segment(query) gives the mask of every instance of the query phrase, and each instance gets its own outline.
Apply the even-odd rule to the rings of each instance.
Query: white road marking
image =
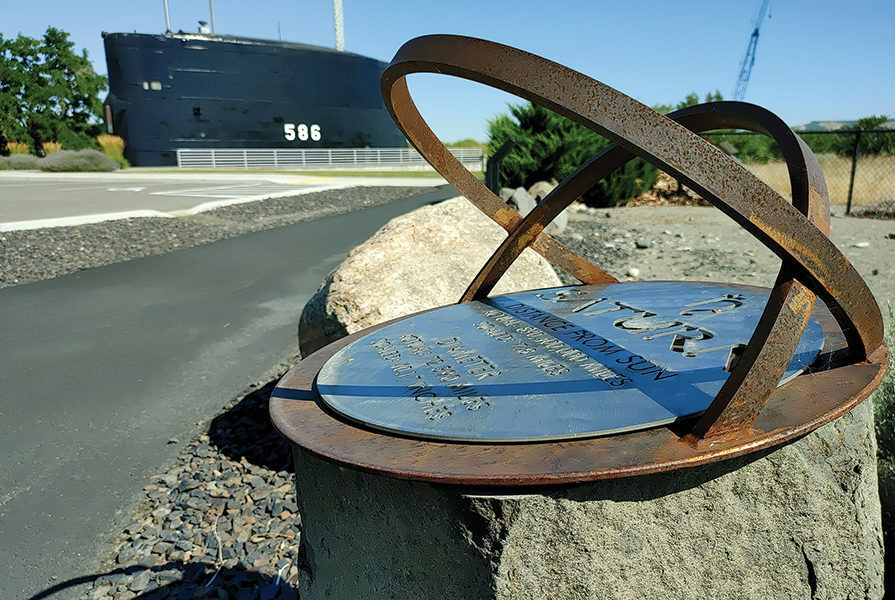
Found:
[[[337,185],[329,185],[309,186],[301,188],[294,188],[276,193],[271,193],[248,196],[229,197],[221,200],[206,202],[187,209],[164,212],[148,209],[122,212],[97,214],[14,222],[0,223],[0,232],[80,225],[105,221],[142,217],[150,217],[173,218],[193,215],[220,207],[268,199],[300,195],[326,190],[354,187],[354,183],[346,183]]]
[[[0,232],[37,229],[53,227],[73,226],[121,219],[143,217],[159,217],[170,218],[176,215],[152,210],[136,210],[123,212],[86,215],[25,221],[0,223]]]
[[[271,194],[277,197],[305,193],[304,189],[281,184],[247,184],[243,185],[233,185],[158,191],[151,194],[156,195],[209,198],[232,199],[250,197],[266,194]]]

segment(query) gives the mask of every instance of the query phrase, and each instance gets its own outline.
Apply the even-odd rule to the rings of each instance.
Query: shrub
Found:
[[[44,171],[57,172],[86,171],[113,171],[117,169],[116,163],[112,160],[96,150],[85,149],[78,151],[61,150],[50,155],[40,161],[40,169]]]
[[[488,146],[474,139],[470,138],[466,138],[450,143],[444,144],[449,148],[476,148],[484,150]]]
[[[0,169],[21,170],[28,170],[37,169],[39,162],[38,158],[29,154],[15,154],[8,157],[0,157]]]
[[[53,141],[41,142],[41,148],[44,152],[44,156],[47,156],[53,153],[62,149],[62,145],[60,143]]]
[[[124,157],[125,140],[118,136],[103,134],[96,138],[105,155],[117,163],[120,168],[124,169],[130,166],[128,162]]]
[[[574,172],[580,165],[600,152],[610,144],[609,140],[587,128],[541,106],[530,103],[509,106],[511,115],[500,115],[488,122],[489,130],[488,154],[493,155],[509,139],[513,139],[519,144],[501,161],[500,174],[501,184],[508,187],[529,186],[538,180],[563,179]],[[597,184],[583,196],[584,201],[590,205],[601,206],[623,204],[651,187],[657,177],[657,168],[638,158],[628,163]]]
[[[30,147],[27,143],[17,142],[8,142],[6,145],[7,152],[11,155],[30,155],[31,151]]]

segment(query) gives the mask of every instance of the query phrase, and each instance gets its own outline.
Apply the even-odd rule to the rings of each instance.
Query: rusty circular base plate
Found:
[[[883,345],[866,362],[854,363],[847,358],[845,338],[827,309],[819,304],[813,313],[823,327],[826,340],[825,347],[811,369],[775,390],[752,428],[739,437],[703,441],[687,435],[687,423],[603,437],[556,442],[499,444],[429,441],[378,432],[343,419],[326,408],[314,388],[314,380],[326,361],[345,345],[385,325],[378,325],[336,341],[303,360],[280,381],[270,400],[270,412],[275,427],[292,442],[318,456],[346,466],[397,478],[461,485],[543,485],[572,483],[661,472],[730,458],[774,446],[803,435],[849,411],[867,397],[879,384],[886,371],[888,349]]]

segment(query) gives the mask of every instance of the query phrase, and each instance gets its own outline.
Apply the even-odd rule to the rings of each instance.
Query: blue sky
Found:
[[[453,33],[486,38],[540,54],[598,79],[649,105],[679,102],[689,91],[703,95],[718,88],[726,98],[731,95],[761,0],[634,1],[452,1],[344,0],[346,50],[388,61],[403,42],[420,34]],[[817,1],[771,0],[770,17],[763,22],[754,66],[745,100],[770,108],[792,126],[815,120],[848,120],[879,113],[895,118],[895,79],[893,75],[895,4],[892,0]],[[51,25],[68,31],[77,48],[86,48],[98,72],[106,73],[101,32],[163,33],[164,27],[163,0],[30,0],[0,0],[0,35],[38,37]],[[277,39],[278,24],[284,40],[327,46],[333,46],[332,7],[331,0],[215,0],[215,20],[218,33]],[[437,134],[448,142],[464,138],[486,139],[486,120],[501,112],[514,98],[486,87],[443,76],[419,75],[409,81],[417,103]],[[208,0],[169,0],[173,30],[196,31],[198,19],[209,20]]]

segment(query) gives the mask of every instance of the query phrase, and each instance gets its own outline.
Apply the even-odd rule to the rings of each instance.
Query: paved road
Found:
[[[178,455],[182,445],[198,432],[197,422],[208,420],[250,383],[260,378],[296,344],[296,323],[302,305],[345,253],[392,217],[423,204],[457,194],[450,187],[438,191],[354,213],[252,234],[203,246],[86,271],[60,278],[0,290],[0,381],[3,387],[0,409],[0,599],[27,598],[62,581],[95,573],[111,534],[122,530],[140,489]],[[80,589],[69,588],[50,597],[73,598]]]
[[[428,177],[386,178],[348,177],[322,177],[269,174],[194,174],[171,172],[152,174],[138,172],[69,174],[27,173],[0,171],[0,231],[80,224],[128,217],[151,216],[179,216],[199,212],[224,205],[267,198],[290,196],[334,188],[368,185],[436,186],[444,183],[443,179]]]

